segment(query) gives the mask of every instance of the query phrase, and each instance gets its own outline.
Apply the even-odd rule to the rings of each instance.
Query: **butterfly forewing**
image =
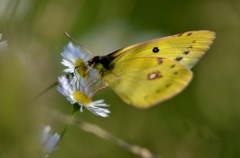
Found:
[[[118,62],[132,58],[141,57],[160,57],[168,59],[174,60],[182,64],[191,69],[199,60],[205,53],[209,48],[212,43],[214,38],[215,38],[215,33],[210,31],[189,31],[191,32],[186,32],[181,34],[153,40],[143,43],[133,45],[119,50],[111,54],[112,56],[116,57],[115,61],[112,62]]]

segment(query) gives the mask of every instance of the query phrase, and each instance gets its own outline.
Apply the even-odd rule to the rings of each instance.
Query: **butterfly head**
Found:
[[[100,57],[98,56],[93,57],[92,59],[88,60],[88,66],[92,67],[93,66],[97,63],[101,62],[100,61]]]
[[[99,70],[104,70],[102,69],[107,70],[111,70],[113,67],[111,63],[113,59],[111,56],[107,55],[108,56],[96,56],[89,60],[88,62],[88,66],[93,67]]]

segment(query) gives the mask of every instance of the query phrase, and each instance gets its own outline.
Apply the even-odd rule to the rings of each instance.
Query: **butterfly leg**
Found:
[[[96,90],[91,97],[92,99],[96,94],[97,93],[108,86],[108,85],[105,81],[102,86],[101,86],[97,89]]]

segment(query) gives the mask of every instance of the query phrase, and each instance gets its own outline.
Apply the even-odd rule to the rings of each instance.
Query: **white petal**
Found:
[[[48,153],[52,153],[56,148],[56,146],[60,139],[60,135],[59,135],[56,133],[50,137],[45,144],[45,152]]]
[[[110,105],[107,104],[103,102],[105,101],[102,99],[101,100],[97,100],[92,102],[91,105],[94,106],[106,107]]]
[[[45,143],[48,138],[49,138],[49,134],[51,130],[51,128],[48,124],[47,126],[45,126],[42,132],[41,139],[42,143]]]
[[[96,115],[103,117],[108,117],[108,113],[109,113],[111,112],[107,109],[97,107],[91,106],[85,106],[87,109]]]

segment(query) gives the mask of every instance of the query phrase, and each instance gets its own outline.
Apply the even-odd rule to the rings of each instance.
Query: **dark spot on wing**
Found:
[[[170,84],[166,84],[166,86],[164,87],[168,88],[172,85]]]
[[[154,52],[152,53],[157,53],[161,50],[157,47],[154,47],[152,51]]]
[[[192,34],[192,32],[190,32],[186,35],[189,36],[193,35]]]
[[[157,58],[158,62],[157,60],[158,64],[162,64],[163,62],[163,58],[162,59],[161,57]]]
[[[178,74],[177,70],[175,73],[174,71],[174,75],[177,75]]]
[[[191,44],[188,48],[193,48]]]
[[[180,57],[175,58],[176,61],[180,61],[184,58]]]
[[[159,79],[157,78],[162,78],[163,77],[160,73],[160,71],[155,71],[153,72],[152,72],[147,75],[147,79],[150,80]]]
[[[196,43],[196,41],[194,39],[192,43]]]
[[[173,66],[172,64],[170,68],[174,68],[176,65],[174,63]]]
[[[184,51],[183,54],[188,55],[189,53],[189,51]]]

